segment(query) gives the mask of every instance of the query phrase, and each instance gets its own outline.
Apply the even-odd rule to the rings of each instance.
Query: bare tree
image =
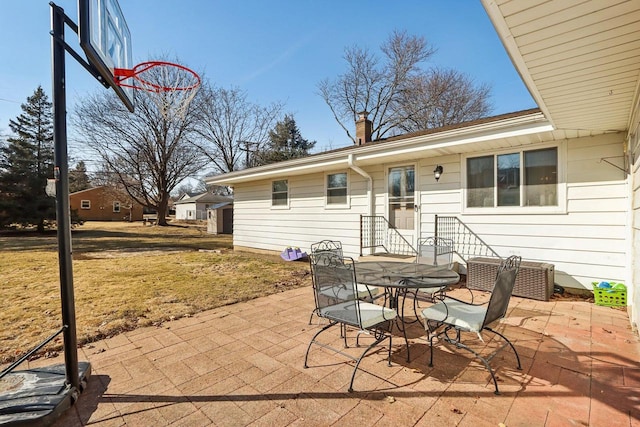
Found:
[[[207,192],[212,192],[210,193],[215,194],[214,192],[207,188],[206,183],[200,179],[185,181],[175,188],[172,194],[172,197],[176,198],[180,197],[185,194],[191,194],[189,195],[199,194]]]
[[[488,87],[482,86],[475,88],[472,81],[462,74],[434,69],[426,71],[419,65],[427,60],[435,53],[435,49],[422,37],[410,36],[406,32],[394,31],[381,46],[382,60],[365,48],[354,47],[346,48],[344,58],[347,64],[347,71],[333,80],[325,79],[318,84],[320,94],[331,110],[336,120],[354,142],[356,141],[352,130],[360,112],[366,111],[372,123],[372,138],[375,140],[405,132],[425,124],[433,128],[435,123],[453,124],[468,118],[471,114],[461,115],[458,110],[470,111],[469,105],[477,104],[475,110],[485,115],[490,108],[486,102],[489,92]],[[433,120],[426,122],[419,117],[427,111],[437,111],[440,122]],[[451,79],[440,94],[437,89],[442,86],[440,79],[447,77]],[[440,102],[429,97],[439,95],[447,97]],[[462,92],[465,96],[453,96]],[[468,94],[473,99],[465,99]]]
[[[465,74],[452,69],[432,68],[426,72],[413,76],[410,80],[399,104],[400,114],[406,118],[401,124],[399,128],[406,132],[411,132],[475,120],[490,114],[492,107],[489,101],[491,89],[489,85],[485,84],[475,85],[473,80]]]
[[[136,95],[136,108],[134,113],[130,113],[112,92],[103,91],[98,94],[81,100],[74,115],[74,123],[90,148],[94,150],[102,160],[106,172],[126,189],[127,193],[138,203],[156,210],[158,214],[158,225],[167,225],[166,218],[170,194],[178,184],[188,177],[200,172],[206,161],[204,157],[194,144],[196,123],[198,118],[197,111],[198,95],[188,108],[178,113],[171,111],[160,111],[153,93],[138,91]]]
[[[365,111],[369,113],[369,117],[373,124],[372,135],[374,139],[379,139],[395,129],[404,119],[398,115],[397,105],[409,79],[419,71],[418,64],[428,59],[435,52],[422,37],[408,36],[405,32],[394,31],[381,48],[385,61],[381,63],[378,58],[367,49],[355,46],[346,49],[344,57],[348,67],[347,72],[339,76],[333,81],[326,79],[319,83],[320,94],[331,110],[336,120],[355,143],[355,136],[350,131],[360,112]]]
[[[201,99],[200,110],[201,118],[198,130],[200,137],[197,144],[208,159],[212,162],[215,169],[213,173],[225,173],[251,166],[253,154],[261,150],[262,146],[269,141],[268,136],[270,131],[282,113],[283,106],[279,103],[274,103],[266,107],[259,106],[248,101],[246,93],[237,88],[227,89],[207,86],[201,89]]]

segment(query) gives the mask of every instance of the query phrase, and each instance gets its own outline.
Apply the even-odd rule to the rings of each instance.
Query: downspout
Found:
[[[374,216],[374,209],[373,186],[373,180],[371,176],[358,166],[354,164],[353,154],[348,154],[348,164],[349,168],[353,170],[360,175],[368,180],[367,192],[368,206],[368,216]]]

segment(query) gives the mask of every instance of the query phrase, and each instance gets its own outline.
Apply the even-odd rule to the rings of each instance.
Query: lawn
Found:
[[[166,227],[146,226],[141,223],[120,223],[88,222],[72,231],[73,265],[78,341],[80,345],[141,326],[158,325],[165,321],[193,314],[197,312],[297,287],[310,285],[307,263],[301,262],[285,262],[275,255],[263,255],[233,252],[231,236],[209,235],[201,228],[172,226]],[[57,242],[56,234],[38,235],[31,233],[0,234],[0,251],[3,280],[0,284],[3,308],[0,312],[0,363],[11,362],[61,327],[61,310]],[[61,349],[62,343],[60,338],[48,345],[43,351],[55,352]]]

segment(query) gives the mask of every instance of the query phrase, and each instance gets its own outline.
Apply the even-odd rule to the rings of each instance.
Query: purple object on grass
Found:
[[[300,248],[293,248],[289,247],[285,249],[284,249],[280,255],[285,261],[293,261],[302,259],[307,257],[307,253],[300,250]]]

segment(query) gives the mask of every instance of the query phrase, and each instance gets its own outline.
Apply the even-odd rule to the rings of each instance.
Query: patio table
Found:
[[[418,289],[432,289],[436,291],[450,285],[458,283],[460,278],[458,273],[445,266],[436,266],[411,262],[381,261],[363,261],[355,263],[356,267],[357,281],[364,284],[385,288],[385,299],[389,306],[397,311],[398,317],[396,324],[403,334],[407,348],[407,361],[410,362],[409,344],[406,329],[409,323],[404,312],[405,300],[409,292],[415,296]]]

